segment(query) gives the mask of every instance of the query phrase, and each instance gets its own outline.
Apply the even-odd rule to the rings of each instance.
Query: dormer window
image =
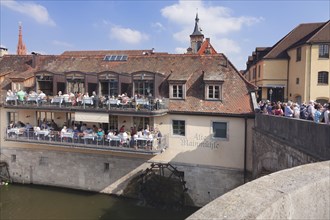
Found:
[[[53,95],[53,74],[49,72],[39,72],[35,74],[36,84],[36,90],[39,91],[39,90],[44,92],[47,95]]]
[[[171,84],[170,87],[170,98],[175,99],[184,99],[185,97],[185,84]]]
[[[99,74],[98,78],[99,80],[99,85],[101,90],[101,94],[107,96],[111,97],[112,96],[118,96],[119,92],[118,87],[119,84],[118,79],[119,77],[117,73],[105,72],[106,73]]]
[[[70,73],[66,73],[66,82],[67,80],[66,89],[67,87],[66,92],[79,93],[83,93],[87,92],[85,86],[85,74],[78,72],[72,72]],[[64,92],[63,90],[62,92]]]
[[[206,84],[206,89],[205,93],[206,92],[205,96],[207,100],[221,100],[221,90],[222,86],[219,84]]]
[[[204,80],[205,86],[204,97],[205,95],[205,100],[209,100],[216,101],[222,100],[222,85],[224,82],[224,73],[220,71],[221,72],[204,72],[203,80]]]
[[[155,96],[155,90],[154,92],[155,84],[155,75],[154,73],[140,72],[133,75],[133,89],[135,94],[138,94],[146,97],[151,96]]]

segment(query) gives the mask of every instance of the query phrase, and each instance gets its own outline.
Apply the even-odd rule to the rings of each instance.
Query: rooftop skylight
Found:
[[[127,61],[128,57],[127,55],[107,55],[104,57],[104,61]]]

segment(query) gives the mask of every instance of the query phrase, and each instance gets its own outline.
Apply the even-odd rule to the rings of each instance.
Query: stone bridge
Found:
[[[323,124],[318,124],[311,121],[290,118],[273,116],[267,115],[257,114],[255,120],[255,126],[253,134],[253,177],[255,178],[259,176],[264,172],[269,173],[309,163],[320,161],[330,160],[330,126]]]

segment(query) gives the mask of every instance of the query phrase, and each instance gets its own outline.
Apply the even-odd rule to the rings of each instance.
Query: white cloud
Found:
[[[239,45],[236,41],[226,38],[217,38],[215,39],[211,39],[211,43],[217,52],[220,53],[228,54],[233,53],[237,54],[241,52],[241,49]]]
[[[161,14],[171,22],[177,25],[178,29],[181,30],[173,34],[173,38],[182,43],[184,43],[189,47],[189,36],[193,31],[196,13],[198,9],[198,15],[200,19],[199,24],[205,37],[211,37],[211,43],[218,52],[239,53],[241,50],[238,42],[228,39],[229,35],[234,33],[237,34],[245,26],[250,26],[262,21],[264,18],[259,18],[247,16],[242,16],[234,17],[231,9],[226,7],[218,6],[212,6],[213,2],[209,2],[207,3],[201,0],[191,1],[180,0],[179,2],[161,9]]]
[[[51,26],[56,26],[55,22],[51,19],[48,13],[48,10],[43,6],[42,5],[31,2],[21,2],[23,1],[18,2],[14,0],[6,0],[4,1],[0,1],[1,5],[2,5],[12,10],[28,16],[32,18],[39,23]]]
[[[73,47],[73,44],[68,43],[63,41],[53,40],[52,43],[54,45],[62,47],[71,48]]]
[[[139,31],[128,28],[123,28],[119,26],[115,26],[111,28],[110,33],[110,38],[119,40],[120,41],[131,44],[137,44],[149,39],[149,36]]]
[[[151,26],[153,28],[158,32],[164,31],[165,29],[165,27],[159,22],[155,22],[157,23],[152,23]]]
[[[185,43],[186,43],[186,44],[190,42],[189,36],[192,32],[191,26],[190,28],[184,27],[186,28],[184,28],[180,31],[176,33],[173,34],[174,39],[180,42]]]

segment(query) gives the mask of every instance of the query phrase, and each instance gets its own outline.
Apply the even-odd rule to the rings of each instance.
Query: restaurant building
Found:
[[[8,162],[12,177],[15,181],[59,186],[119,194],[123,193],[126,184],[117,184],[124,179],[128,179],[138,172],[148,167],[151,163],[169,163],[184,173],[185,183],[194,205],[200,206],[244,183],[252,166],[251,156],[252,148],[252,132],[255,104],[254,86],[246,81],[224,54],[216,52],[210,42],[210,38],[205,39],[199,28],[198,16],[196,16],[194,32],[190,35],[191,45],[185,54],[170,54],[149,50],[67,51],[60,55],[43,55],[35,53],[28,55],[6,55],[0,58],[0,84],[2,91],[1,120],[1,159]],[[91,129],[100,128],[105,135],[97,135],[98,131],[88,133],[80,130],[84,126]],[[118,138],[124,131],[127,135]],[[20,92],[27,92],[21,98]],[[26,129],[27,124],[31,125],[31,129]],[[10,89],[14,94],[6,94]],[[62,131],[63,126],[70,130]],[[115,135],[108,135],[110,131]]]

